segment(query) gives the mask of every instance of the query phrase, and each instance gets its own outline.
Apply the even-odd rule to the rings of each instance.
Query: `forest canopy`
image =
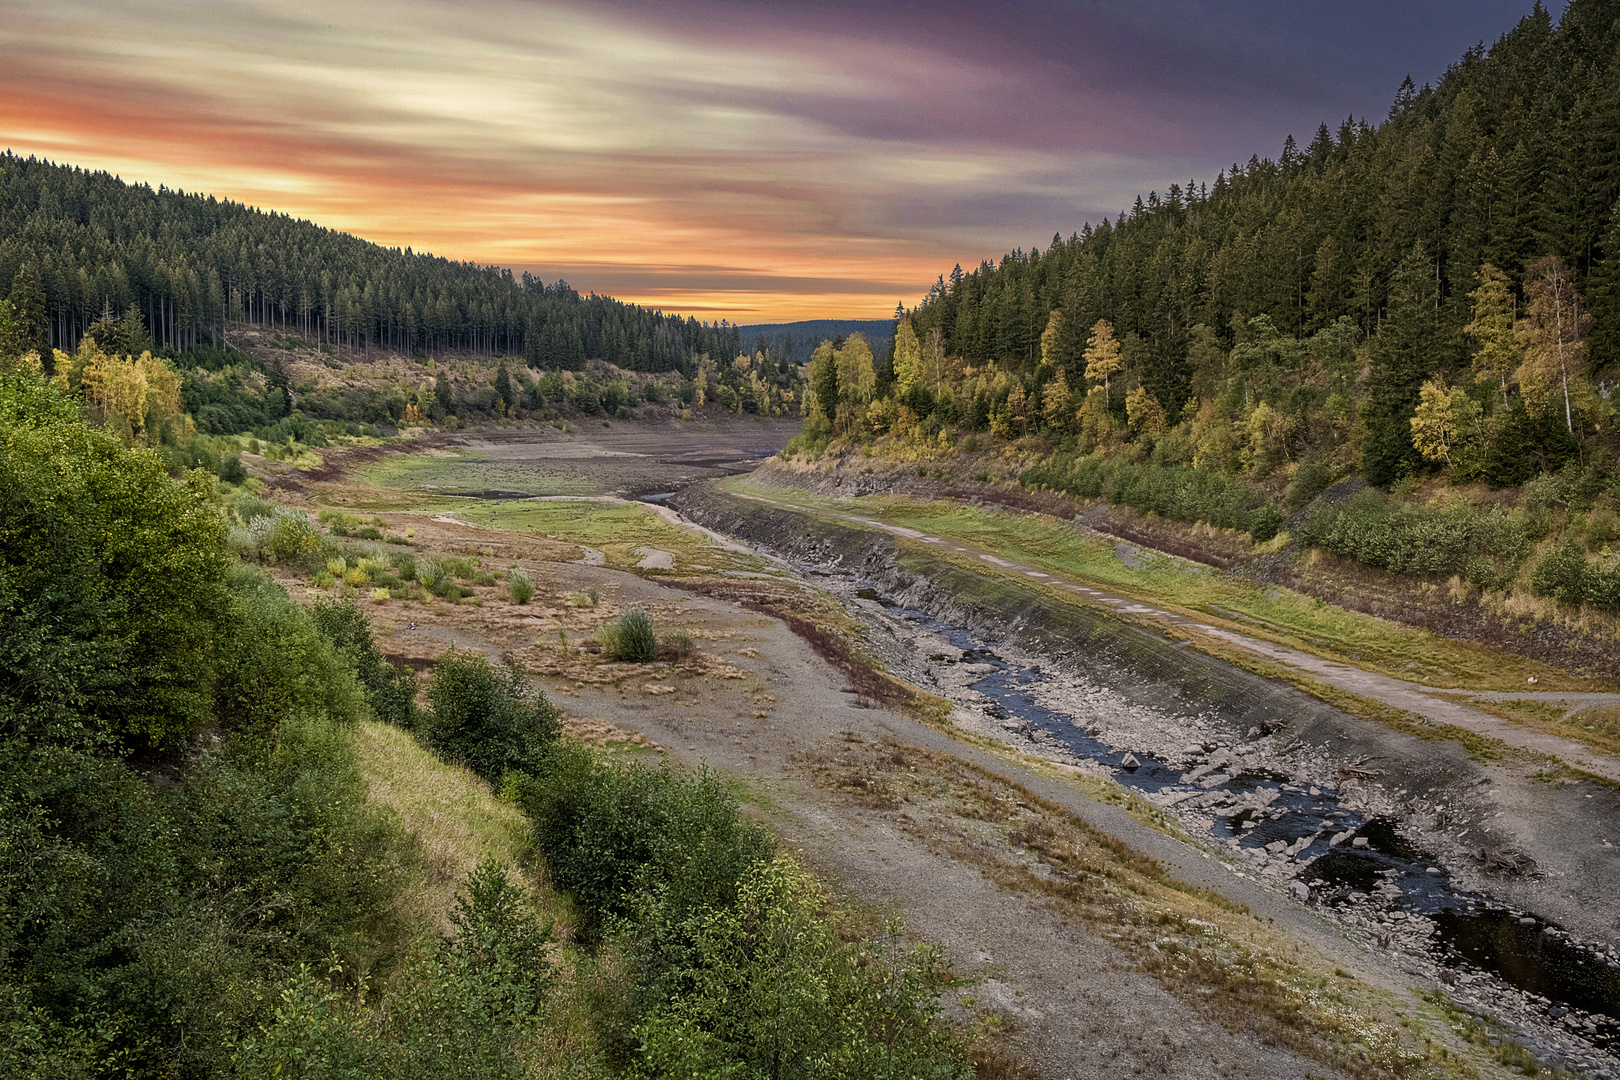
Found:
[[[384,247],[310,222],[204,195],[123,182],[112,175],[7,154],[0,155],[0,285],[29,321],[29,345],[48,357],[49,346],[73,352],[93,322],[135,306],[159,347],[176,352],[208,340],[220,343],[227,321],[244,321],[285,329],[309,340],[361,349],[377,346],[399,352],[454,350],[524,358],[533,368],[578,369],[595,358],[635,372],[687,371],[698,355],[736,356],[740,345],[736,327],[653,311],[501,268]]]

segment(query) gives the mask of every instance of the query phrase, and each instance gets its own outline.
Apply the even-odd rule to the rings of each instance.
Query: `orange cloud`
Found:
[[[1006,222],[953,211],[953,201],[1020,208],[1062,206],[1078,177],[1135,187],[1138,166],[1110,155],[926,142],[903,134],[862,133],[860,117],[930,95],[991,88],[1000,76],[917,50],[807,36],[766,58],[740,58],[733,47],[698,43],[593,9],[494,0],[464,6],[405,0],[389,5],[64,0],[23,11],[0,46],[0,140],[12,150],[280,210],[383,243],[522,269],[650,306],[742,322],[888,315],[897,300],[914,302],[941,270],[1008,247]]]

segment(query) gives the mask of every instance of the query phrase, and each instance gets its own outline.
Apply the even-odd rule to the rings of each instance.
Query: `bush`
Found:
[[[1268,504],[1256,510],[1252,516],[1249,531],[1254,541],[1263,543],[1276,537],[1286,523],[1286,519],[1276,507]]]
[[[1530,584],[1533,594],[1552,598],[1562,604],[1577,605],[1586,602],[1589,580],[1593,576],[1582,550],[1576,542],[1567,539],[1549,550],[1531,571]]]
[[[417,684],[415,672],[408,668],[397,668],[385,661],[375,643],[369,620],[357,606],[348,601],[316,600],[310,615],[318,631],[352,669],[359,682],[367,691],[373,713],[378,720],[409,728],[414,721]]]
[[[554,977],[546,946],[551,939],[551,926],[541,926],[524,907],[522,895],[501,865],[488,860],[472,872],[451,916],[456,934],[418,952],[382,1000],[370,1009],[328,989],[304,967],[283,992],[273,1022],[243,1042],[236,1055],[234,1075],[245,1079],[272,1076],[391,1077],[420,1080],[456,1077],[472,1080],[520,1080],[531,1075],[523,1052],[541,1035],[541,1007]]]
[[[1202,522],[1224,528],[1250,532],[1258,522],[1262,533],[1270,526],[1275,509],[1240,480],[1217,473],[1092,455],[1081,457],[1059,453],[1020,473],[1019,482],[1027,488],[1053,490],[1084,498],[1095,498],[1179,521]],[[981,481],[988,481],[988,474],[981,474]],[[1273,528],[1267,540],[1277,533]]]
[[[515,570],[509,574],[509,585],[510,595],[513,603],[521,605],[527,603],[533,597],[534,589],[532,581],[526,576]]]
[[[547,753],[561,731],[561,713],[513,667],[498,672],[483,655],[452,649],[437,662],[427,694],[432,707],[419,724],[424,741],[444,758],[461,763],[494,785],[509,771],[532,773],[541,769]]]
[[[221,660],[232,605],[223,577],[232,561],[226,523],[212,489],[213,480],[193,473],[177,483],[168,477],[159,458],[145,450],[127,450],[113,435],[85,428],[76,405],[22,371],[0,375],[0,531],[9,540],[0,547],[0,734],[50,730],[112,733],[130,745],[181,746],[209,722],[213,677]]]
[[[1300,543],[1391,572],[1437,575],[1467,572],[1472,580],[1484,576],[1482,567],[1470,565],[1481,560],[1492,560],[1508,568],[1517,567],[1529,553],[1530,541],[1523,522],[1497,511],[1483,512],[1471,506],[1431,509],[1384,499],[1375,489],[1367,488],[1343,506],[1321,506],[1311,513],[1300,532]]]
[[[598,630],[598,639],[607,654],[614,660],[646,664],[656,658],[658,646],[651,618],[641,608],[635,608],[621,616],[606,623]]]
[[[533,824],[535,844],[555,884],[580,902],[586,937],[597,937],[613,918],[630,914],[633,888],[643,888],[663,895],[671,908],[682,914],[707,906],[727,906],[735,897],[736,884],[749,867],[770,856],[773,846],[762,827],[742,816],[735,799],[718,778],[706,771],[691,773],[672,768],[603,762],[581,745],[557,743],[542,770],[515,780],[513,791]]]
[[[1319,462],[1306,462],[1299,466],[1293,478],[1284,490],[1283,499],[1290,508],[1297,509],[1311,502],[1331,485],[1333,477],[1331,470]]]
[[[218,472],[219,479],[226,483],[241,485],[247,481],[247,474],[239,453],[232,453],[224,457],[221,461]]]
[[[278,511],[271,520],[271,524],[265,536],[263,550],[265,558],[278,563],[291,563],[316,551],[321,537],[303,512],[285,508]]]
[[[448,576],[438,562],[424,560],[414,568],[414,578],[425,590],[436,593],[448,580]],[[402,570],[401,577],[405,576]]]

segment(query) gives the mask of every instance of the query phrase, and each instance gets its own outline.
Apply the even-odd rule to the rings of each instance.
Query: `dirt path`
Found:
[[[981,550],[873,518],[821,509],[799,510],[819,514],[974,557],[1001,569],[1017,572],[1133,619],[1156,622],[1249,651],[1268,660],[1302,670],[1323,683],[1415,714],[1436,723],[1456,725],[1516,748],[1551,757],[1608,780],[1620,782],[1620,761],[1574,741],[1527,729],[1439,695],[1445,692],[1426,688],[1204,622],[1185,613],[1172,611],[1090,586],[1067,581],[1023,563],[1008,560]],[[1620,694],[1523,694],[1515,693],[1478,694],[1492,700],[1512,700],[1537,696],[1595,704],[1620,704]],[[776,501],[736,491],[736,497],[776,506]]]

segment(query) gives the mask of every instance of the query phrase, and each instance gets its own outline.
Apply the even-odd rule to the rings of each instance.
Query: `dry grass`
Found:
[[[499,800],[470,770],[440,761],[402,729],[374,721],[358,724],[352,739],[371,800],[392,810],[421,846],[423,858],[418,871],[404,891],[404,907],[424,932],[447,933],[455,894],[471,870],[491,856],[518,868],[532,864],[526,819],[516,805]],[[568,923],[565,900],[540,889],[534,898],[547,915]]]

